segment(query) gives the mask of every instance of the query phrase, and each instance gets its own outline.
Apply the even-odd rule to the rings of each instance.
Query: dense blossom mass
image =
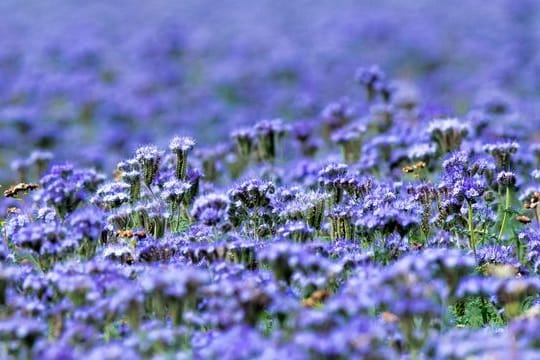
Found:
[[[489,7],[464,0],[460,6],[424,1],[360,1],[312,2],[262,1],[258,2],[162,1],[140,3],[96,1],[75,10],[72,1],[52,0],[46,9],[35,0],[24,5],[8,0],[0,8],[0,41],[0,178],[3,194],[0,205],[0,358],[5,359],[528,359],[540,359],[540,76],[539,4],[529,0],[494,0]]]

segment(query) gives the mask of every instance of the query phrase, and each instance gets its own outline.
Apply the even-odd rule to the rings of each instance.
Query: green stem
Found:
[[[483,325],[487,325],[489,322],[489,317],[487,303],[486,299],[482,296],[481,299],[481,311],[483,323]]]
[[[177,207],[172,209],[171,212],[172,215],[170,219],[174,219],[174,223],[173,224],[173,220],[171,220],[171,227],[174,233],[176,233],[179,231],[181,220],[181,216],[182,218],[180,206],[179,204]]]
[[[475,257],[475,259],[477,258],[476,247],[474,233],[473,214],[472,205],[469,201],[468,204],[468,221],[470,237],[469,242],[470,247],[473,251],[473,253]]]
[[[508,185],[506,188],[505,202],[505,206],[500,231],[498,237],[498,243],[500,243],[505,227],[506,224],[508,211],[510,207],[510,188]]]
[[[521,246],[519,238],[519,236],[517,236],[514,234],[516,250],[516,254],[518,261],[521,261]]]

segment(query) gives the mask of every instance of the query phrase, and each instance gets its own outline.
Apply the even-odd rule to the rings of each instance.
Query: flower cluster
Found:
[[[99,4],[74,9],[67,1],[54,1],[51,7],[3,5],[0,74],[1,171],[0,228],[0,359],[383,359],[540,358],[540,148],[536,126],[539,109],[537,40],[538,6],[532,1],[498,1],[486,7],[468,1],[456,7],[441,3],[384,1],[331,3],[267,1],[248,7],[242,2],[159,1],[131,7],[126,0],[104,10]],[[138,20],[118,23],[118,17]]]

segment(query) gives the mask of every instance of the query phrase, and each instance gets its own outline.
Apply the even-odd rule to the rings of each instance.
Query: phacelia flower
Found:
[[[257,138],[259,155],[262,160],[266,160],[272,162],[275,160],[277,148],[279,146],[278,142],[286,133],[286,128],[280,119],[273,120],[262,120],[255,124],[254,128]]]
[[[225,222],[227,219],[227,212],[229,205],[229,200],[227,196],[222,194],[213,193],[213,194],[204,195],[196,199],[191,210],[191,215],[197,220],[208,226],[214,226],[221,222]]]
[[[239,129],[232,132],[231,135],[232,139],[236,142],[237,151],[240,156],[244,158],[248,158],[251,154],[253,145],[255,142],[255,135],[252,129],[248,128]]]
[[[184,180],[186,175],[187,167],[188,155],[195,145],[195,141],[190,137],[185,137],[175,136],[171,141],[169,145],[170,151],[176,155],[176,165],[175,172],[176,178],[180,180]]]
[[[466,123],[456,118],[447,118],[445,119],[435,119],[428,125],[427,132],[430,136],[432,140],[436,142],[440,153],[446,153],[459,149],[463,140],[470,131],[470,126]]]
[[[150,186],[158,174],[160,164],[163,154],[157,147],[152,145],[144,146],[137,149],[135,158],[138,160],[141,165],[142,170],[143,174],[143,180],[146,186]]]
[[[519,149],[519,144],[515,142],[500,142],[502,143],[487,144],[483,146],[484,151],[492,156],[496,162],[499,169],[507,169],[511,163],[511,159],[512,155],[516,153]]]
[[[515,186],[516,182],[516,177],[515,173],[508,171],[502,171],[497,174],[497,183],[504,188],[509,187],[511,188]]]

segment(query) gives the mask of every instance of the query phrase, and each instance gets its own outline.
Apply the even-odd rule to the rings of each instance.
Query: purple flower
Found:
[[[178,180],[184,180],[186,175],[187,167],[188,155],[195,145],[195,141],[190,137],[183,137],[175,136],[169,144],[169,148],[172,153],[176,155],[176,162],[175,175]]]
[[[103,176],[92,170],[76,170],[71,164],[53,166],[50,172],[41,179],[41,183],[43,190],[40,196],[41,200],[55,207],[58,214],[62,217],[74,211],[79,204],[88,199],[89,195],[103,182]]]
[[[262,120],[255,124],[254,131],[257,137],[258,147],[258,154],[262,160],[274,161],[277,153],[278,141],[286,134],[287,130],[281,119],[276,119],[272,120]]]
[[[185,137],[175,136],[171,141],[169,144],[169,148],[173,153],[182,152],[188,152],[193,149],[194,145],[195,147],[195,142],[193,138],[189,137]]]
[[[284,225],[277,229],[277,234],[282,237],[298,242],[302,243],[312,239],[313,235],[313,230],[305,223],[301,221],[289,221]]]
[[[212,332],[206,335],[206,339],[203,341],[200,340],[199,345],[195,349],[196,356],[202,358],[220,358],[226,360],[231,360],[235,359],[242,360],[247,360],[263,356],[264,352],[271,348],[270,342],[263,337],[258,331],[248,326],[241,325],[222,332]]]
[[[3,318],[0,322],[0,339],[7,344],[8,343],[14,341],[20,341],[20,343],[26,347],[31,348],[36,342],[46,331],[46,327],[42,322],[37,319],[34,319],[18,315],[15,315]],[[22,349],[17,349],[14,351],[20,351],[23,355]]]
[[[13,235],[12,240],[15,245],[32,251],[39,255],[61,255],[63,249],[62,245],[71,243],[66,239],[67,231],[63,226],[56,222],[52,222],[48,223],[29,223],[20,229]]]
[[[502,171],[497,174],[497,183],[503,187],[506,188],[506,187],[510,187],[511,188],[515,186],[516,182],[516,177],[515,173],[508,171]]]
[[[492,156],[496,162],[499,169],[507,169],[511,164],[511,159],[512,155],[516,153],[519,149],[519,144],[515,142],[498,142],[500,143],[487,144],[483,146],[484,151]]]
[[[331,138],[334,143],[340,145],[342,151],[342,155],[345,162],[350,163],[360,161],[361,149],[363,135],[367,130],[366,126],[361,123],[354,123],[346,126],[340,129],[333,133]]]
[[[166,201],[170,203],[173,208],[176,209],[180,206],[183,201],[186,194],[190,191],[191,185],[189,183],[177,180],[178,179],[174,179],[168,181],[163,184],[163,190],[161,193],[161,198]]]
[[[377,90],[379,90],[383,88],[386,82],[386,76],[377,65],[373,65],[369,67],[361,67],[356,70],[355,77],[356,81],[358,82],[366,88],[367,96],[369,102],[373,101],[377,94]]]
[[[232,132],[231,135],[232,139],[236,142],[237,150],[238,154],[244,158],[248,158],[251,154],[253,145],[255,142],[255,134],[253,130],[249,128],[245,128],[241,129],[238,129]]]
[[[432,140],[436,142],[440,153],[445,153],[457,150],[459,149],[463,140],[470,131],[470,126],[466,123],[456,118],[449,118],[445,119],[438,119],[434,120],[428,125],[427,132]]]
[[[325,138],[329,139],[331,134],[336,130],[342,127],[351,122],[355,114],[355,111],[351,104],[349,99],[344,98],[337,101],[331,103],[324,107],[320,115],[324,125]]]
[[[141,166],[143,174],[143,180],[146,186],[150,186],[158,174],[160,164],[163,154],[156,146],[150,145],[146,145],[138,148],[136,152],[136,158],[139,162]]]
[[[191,210],[191,215],[197,220],[208,226],[214,226],[218,224],[227,221],[227,215],[229,204],[229,200],[226,195],[214,193],[202,196],[196,199]]]
[[[130,200],[130,196],[129,192],[131,187],[128,183],[122,182],[109,182],[104,184],[97,189],[96,195],[92,198],[92,202],[96,205],[102,207],[106,209],[117,208]]]
[[[36,168],[39,177],[43,174],[47,167],[49,163],[54,157],[53,153],[52,153],[48,151],[36,150],[37,151],[33,151],[28,159],[28,164],[30,165],[34,165]]]

